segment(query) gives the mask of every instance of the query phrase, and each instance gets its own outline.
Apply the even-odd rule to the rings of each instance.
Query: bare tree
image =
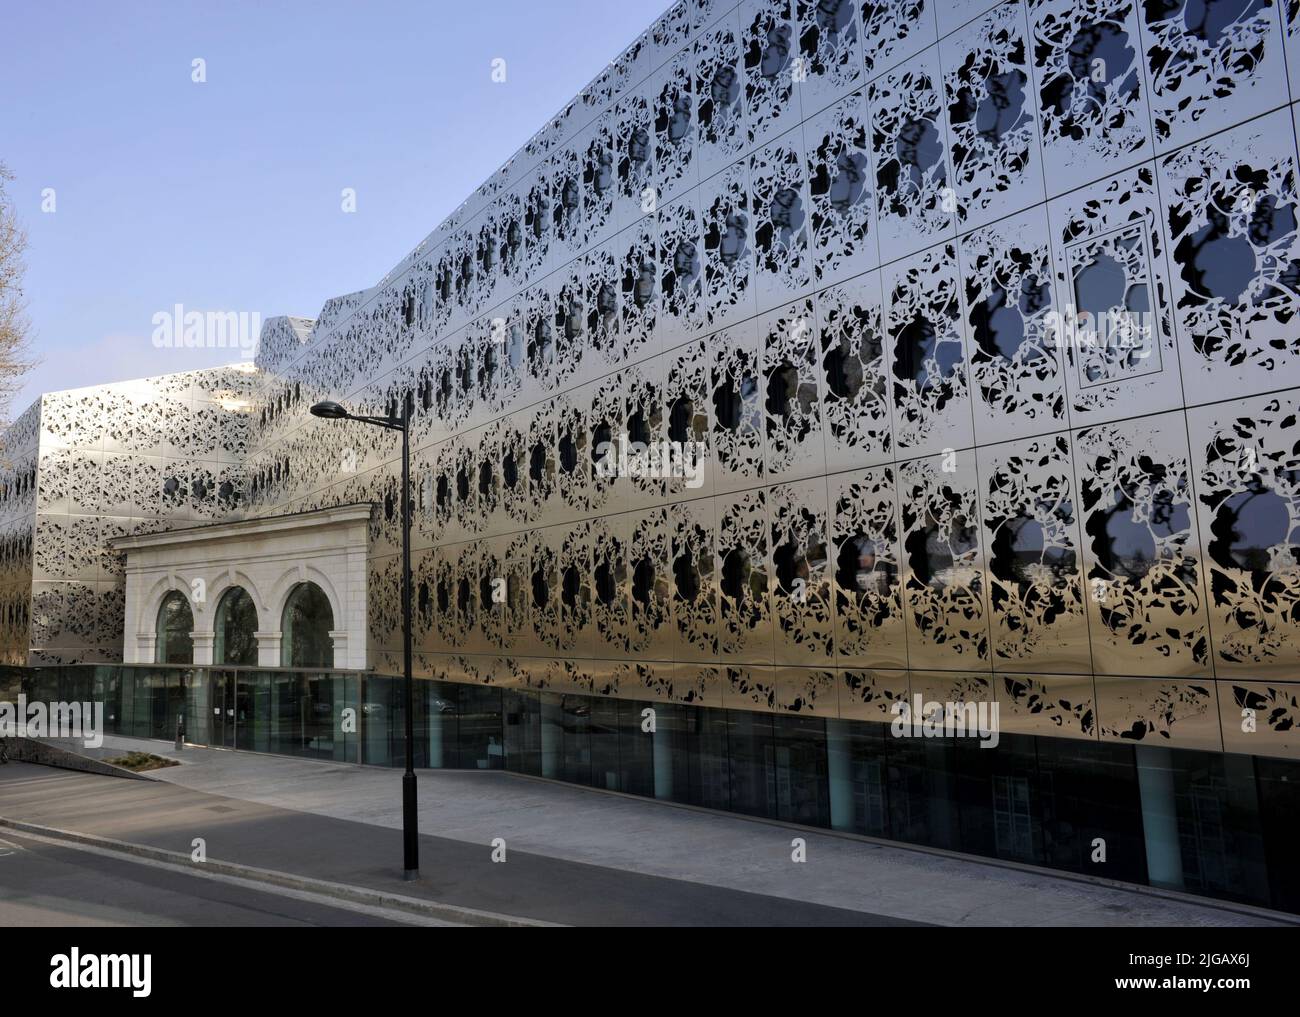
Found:
[[[13,397],[20,386],[22,377],[34,363],[31,354],[31,323],[27,316],[23,287],[25,268],[24,256],[28,236],[17,219],[12,201],[6,190],[6,184],[15,178],[5,165],[0,162],[0,419],[7,419]]]

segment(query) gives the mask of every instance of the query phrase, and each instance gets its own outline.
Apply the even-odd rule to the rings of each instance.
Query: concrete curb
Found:
[[[108,838],[50,827],[0,816],[0,828],[127,856],[135,860],[151,861],[193,870],[200,873],[219,874],[304,893],[311,893],[355,904],[389,909],[466,925],[505,927],[565,927],[557,923],[486,911],[383,891],[235,863],[212,860],[196,863],[186,854]]]

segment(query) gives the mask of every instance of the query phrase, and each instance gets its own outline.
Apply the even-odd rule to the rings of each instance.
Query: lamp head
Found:
[[[327,419],[343,419],[349,416],[348,411],[339,403],[331,401],[321,401],[311,406],[310,411],[312,415]]]

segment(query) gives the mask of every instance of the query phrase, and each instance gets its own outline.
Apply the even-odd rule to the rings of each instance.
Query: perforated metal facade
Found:
[[[316,322],[278,318],[265,328],[248,416],[215,416],[209,382],[187,375],[188,425],[173,418],[176,392],[156,389],[167,411],[110,408],[117,386],[51,396],[10,430],[4,622],[9,646],[31,646],[30,659],[97,659],[111,652],[117,580],[108,560],[82,561],[113,527],[218,512],[227,481],[245,494],[237,510],[263,514],[376,501],[370,560],[370,664],[385,674],[400,671],[397,442],[386,431],[311,419],[308,406],[325,397],[370,414],[415,405],[417,668],[422,675],[538,689],[857,719],[887,719],[890,702],[932,689],[997,700],[1006,730],[1295,756],[1300,642],[1300,202],[1291,78],[1300,76],[1300,6],[1260,0],[1232,5],[1112,0],[817,2],[678,3],[373,289],[329,302]],[[600,450],[624,436],[637,442],[697,442],[700,483],[628,471],[607,477]],[[138,464],[130,482],[155,509],[75,478],[83,467],[106,479],[126,452],[136,464],[171,455],[185,490],[213,493],[174,507]],[[1077,312],[1142,323],[1125,341],[1074,342]],[[102,444],[79,445],[59,428],[109,413]],[[76,630],[91,590],[105,625]],[[1240,731],[1243,707],[1258,710],[1258,733]],[[186,435],[160,450],[157,433]]]

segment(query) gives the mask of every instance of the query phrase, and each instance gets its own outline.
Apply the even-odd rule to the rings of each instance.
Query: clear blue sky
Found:
[[[153,314],[181,302],[187,310],[241,310],[315,317],[325,299],[372,285],[658,16],[669,0],[474,0],[470,2],[242,2],[31,0],[8,7],[0,75],[0,156],[17,178],[10,186],[30,238],[27,290],[41,363],[12,405],[18,413],[40,392],[229,362],[230,351],[157,350],[151,340]],[[356,188],[357,214],[342,214],[340,191]],[[191,82],[193,59],[206,60],[206,84]],[[44,188],[56,192],[57,212],[41,213]],[[505,84],[490,79],[495,58],[507,60]]]

